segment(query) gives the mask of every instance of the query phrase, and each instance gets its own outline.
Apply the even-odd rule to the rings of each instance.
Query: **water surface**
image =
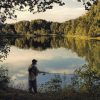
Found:
[[[2,41],[1,52],[1,60],[4,61],[0,63],[8,67],[9,73],[9,75],[14,82],[15,85],[23,83],[24,86],[27,87],[28,73],[28,68],[31,63],[32,59],[37,59],[38,61],[37,65],[39,70],[48,72],[53,73],[60,73],[58,74],[62,77],[64,73],[68,74],[67,77],[67,82],[69,83],[70,80],[69,80],[76,69],[87,63],[94,67],[99,69],[100,65],[100,61],[99,63],[100,57],[100,41],[94,40],[78,40],[74,38],[56,37],[43,37],[33,38],[25,37],[21,38],[4,38]],[[50,74],[46,75],[39,75],[38,78],[38,84],[43,83],[47,81],[55,75],[56,74]],[[4,42],[4,46],[3,44]]]

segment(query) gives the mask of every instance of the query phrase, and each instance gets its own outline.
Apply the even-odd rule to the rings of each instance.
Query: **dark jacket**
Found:
[[[38,75],[39,71],[36,66],[31,64],[28,70],[29,72],[29,80],[35,80],[37,75]]]

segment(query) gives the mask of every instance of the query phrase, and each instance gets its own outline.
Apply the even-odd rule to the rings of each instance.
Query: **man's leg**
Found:
[[[36,78],[33,82],[32,87],[33,85],[34,93],[37,93],[37,83]]]
[[[32,82],[33,81],[29,80],[29,92],[32,93]]]

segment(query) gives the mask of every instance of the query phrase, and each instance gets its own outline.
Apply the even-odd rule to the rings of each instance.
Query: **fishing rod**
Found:
[[[65,73],[57,73],[49,72],[39,71],[39,74],[43,74],[44,75],[49,74],[53,74],[57,75],[61,74],[66,75],[74,75],[74,72],[73,74],[69,74],[64,72]]]

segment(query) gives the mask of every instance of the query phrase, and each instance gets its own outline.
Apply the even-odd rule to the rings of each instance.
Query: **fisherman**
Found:
[[[29,68],[28,70],[29,74],[29,92],[32,93],[36,94],[37,92],[37,82],[36,78],[39,72],[38,68],[36,67],[37,61],[38,60],[34,59],[33,58],[32,63]],[[34,92],[33,93],[33,91],[34,91]]]

